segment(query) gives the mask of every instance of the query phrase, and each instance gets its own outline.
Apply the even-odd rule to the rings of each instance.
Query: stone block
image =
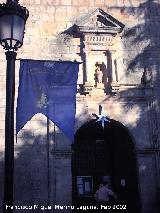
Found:
[[[140,190],[142,202],[142,212],[146,213],[157,212],[155,208],[156,208],[156,187],[156,181],[155,170],[154,163],[155,165],[154,159],[152,155],[141,155],[138,157],[139,167],[139,174],[140,186]]]
[[[0,112],[0,121],[4,121],[5,120],[5,113],[2,112]],[[1,128],[1,125],[0,125],[0,128]],[[2,124],[2,123],[1,123]]]
[[[55,9],[56,11],[55,6],[47,6],[47,14],[50,13],[55,13]]]
[[[131,0],[133,1],[125,0],[104,0],[106,6],[113,7],[127,7],[138,6],[140,2],[137,0]],[[100,0],[96,0],[98,1]]]
[[[77,7],[67,6],[66,7],[67,17],[68,17],[72,20],[74,17],[75,16],[78,14],[78,8]]]
[[[56,8],[55,17],[55,21],[64,22],[68,21],[66,19],[67,12],[66,11],[66,7],[65,6],[61,6]]]
[[[29,5],[33,4],[33,0],[23,0],[23,4],[28,5]],[[34,3],[35,3],[35,2],[34,1]]]
[[[46,1],[42,0],[41,0],[41,4],[44,5],[55,6],[53,5],[57,6],[61,5],[61,0],[44,0]]]
[[[104,6],[105,4],[105,0],[95,0],[95,6]]]
[[[63,5],[70,6],[72,3],[72,1],[70,0],[61,0],[61,4]]]
[[[116,0],[105,0],[105,2],[104,2],[107,7],[117,7],[118,5],[118,1]]]
[[[89,3],[88,2],[87,0],[82,0],[76,1],[78,0],[73,0],[72,3],[73,6],[85,6]]]
[[[41,14],[41,20],[46,21],[51,21],[51,19],[54,24],[55,20],[55,13],[48,13],[46,12],[45,14]]]
[[[44,21],[43,24],[43,28],[41,29],[41,33],[46,36],[51,36],[55,34],[55,31],[57,27],[57,23],[56,23],[52,21]]]
[[[88,12],[88,8],[83,6],[79,6],[81,7],[78,7],[78,12],[81,14],[86,14]]]
[[[88,0],[88,6],[91,7],[95,6],[95,1],[93,0]]]
[[[0,130],[2,130],[2,133],[5,128],[5,125],[4,118],[2,119],[0,116]],[[4,137],[4,135],[3,133],[0,137]]]

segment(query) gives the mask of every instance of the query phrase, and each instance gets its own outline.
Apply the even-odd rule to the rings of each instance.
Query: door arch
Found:
[[[98,120],[93,119],[80,127],[77,131],[75,135],[75,141],[73,145],[72,163],[73,191],[73,205],[90,205],[95,204],[94,198],[94,194],[97,189],[100,182],[109,179],[112,189],[116,192],[118,196],[118,200],[119,204],[123,204],[127,205],[127,210],[123,212],[132,213],[140,213],[140,204],[138,184],[137,167],[135,150],[135,146],[133,138],[126,127],[119,122],[114,120],[110,120],[110,122],[106,122],[103,129],[101,122],[95,122]]]

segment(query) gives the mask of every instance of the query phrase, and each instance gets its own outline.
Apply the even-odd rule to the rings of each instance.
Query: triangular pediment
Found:
[[[79,28],[80,31],[86,33],[84,32],[108,33],[116,34],[122,31],[124,27],[124,25],[116,19],[107,13],[102,10],[103,9],[97,8],[96,10],[91,13],[90,13],[83,17],[79,18],[79,20],[77,20],[76,24]]]

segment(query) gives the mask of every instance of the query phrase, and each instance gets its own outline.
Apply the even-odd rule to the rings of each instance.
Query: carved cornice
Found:
[[[123,31],[124,25],[116,19],[110,15],[99,8],[96,9],[96,10],[89,14],[88,14],[82,18],[78,18],[80,19],[76,21],[75,25],[78,26],[80,32],[83,33],[93,33],[100,34],[98,33],[105,34],[109,34],[113,36]]]
[[[151,99],[153,96],[153,88],[151,87],[145,88],[147,87],[143,87],[140,85],[129,85],[125,84],[125,85],[120,84],[119,87],[119,89],[117,93],[120,96],[118,97],[123,97],[124,99],[124,97],[128,98],[130,97],[142,99]]]
[[[94,100],[98,100],[102,98],[101,96],[104,96],[104,98],[109,96],[111,98],[115,97],[116,98],[120,99],[122,98],[126,100],[132,99],[140,101],[148,101],[152,99],[153,97],[153,88],[151,87],[142,87],[141,85],[137,84],[132,85],[130,84],[120,84],[117,82],[112,82],[111,85],[111,93],[103,93],[102,91],[101,95],[99,90],[104,90],[104,88],[98,88],[100,89],[96,91],[99,93],[94,92],[92,94],[90,98],[91,98]],[[80,92],[80,97],[77,93],[77,99],[80,100],[83,94],[91,94],[92,90],[96,89],[91,82],[86,82],[85,84],[80,86],[82,88],[77,91],[79,94]]]
[[[92,33],[90,34],[85,35],[85,44],[90,45],[102,45],[107,46],[112,44],[112,42],[113,36],[111,35],[97,34],[99,35],[95,34]]]
[[[160,152],[160,149],[156,148],[150,148],[138,149],[138,148],[134,151],[138,154],[150,154],[148,155],[153,154],[155,154]]]

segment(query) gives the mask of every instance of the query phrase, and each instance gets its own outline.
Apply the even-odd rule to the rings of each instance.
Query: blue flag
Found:
[[[17,106],[16,115],[16,133],[18,133],[23,127],[35,114],[40,113],[44,114],[46,116],[53,122],[73,141],[74,135],[75,114],[76,108],[76,95],[77,85],[78,71],[79,65],[75,62],[42,61],[32,60],[21,60],[20,65],[20,72],[18,94]]]

